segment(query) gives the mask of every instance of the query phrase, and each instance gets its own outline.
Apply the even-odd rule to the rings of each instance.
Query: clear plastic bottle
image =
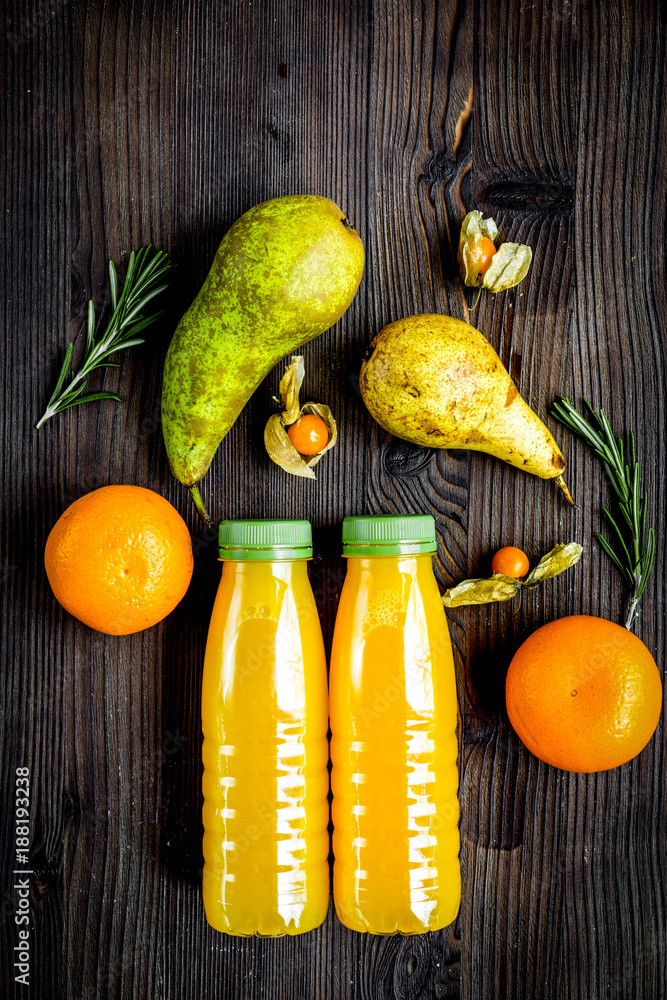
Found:
[[[311,527],[308,521],[226,521],[220,525],[219,541],[223,570],[207,640],[202,691],[204,867],[203,895],[207,921],[217,930],[236,935],[293,935],[314,929],[326,918],[329,894],[327,695],[326,661],[317,609],[307,574],[307,559],[312,557]]]
[[[334,899],[339,920],[353,930],[382,934],[414,934],[445,927],[456,917],[460,903],[457,741],[456,730],[458,713],[454,667],[446,618],[432,567],[432,552],[436,551],[435,526],[431,516],[346,518],[343,527],[343,551],[349,562],[336,620],[330,675],[330,713],[333,807]]]

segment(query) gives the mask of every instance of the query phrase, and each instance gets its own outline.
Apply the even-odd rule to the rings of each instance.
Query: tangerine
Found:
[[[50,532],[45,549],[45,567],[50,584],[57,599],[66,610],[90,627],[106,634],[125,635],[144,630],[160,621],[173,610],[186,593],[193,572],[193,556],[189,531],[181,516],[167,500],[152,490],[130,485],[113,485],[94,490],[77,500],[63,513]]]
[[[597,617],[580,615],[561,618],[538,629],[521,645],[510,665],[506,682],[506,704],[511,723],[525,745],[539,759],[564,770],[586,773],[610,769],[631,760],[645,747],[657,727],[662,705],[662,686],[659,672],[651,653],[640,639],[619,625]]]

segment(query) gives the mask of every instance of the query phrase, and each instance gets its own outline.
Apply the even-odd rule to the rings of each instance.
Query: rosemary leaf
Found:
[[[604,536],[598,533],[597,537],[601,546],[614,563],[630,587],[633,587],[634,583],[634,579],[625,566],[618,557],[609,543],[604,537]]]
[[[69,374],[73,352],[73,344],[69,344],[66,353],[62,368],[55,388],[50,400],[49,405],[59,396],[66,378]]]
[[[105,391],[99,391],[82,396],[78,396],[67,403],[61,406],[59,412],[85,402],[90,402],[105,399],[112,399],[119,402],[122,402],[122,398],[118,395],[114,393]]]
[[[81,403],[105,399],[123,401],[116,393],[101,391],[82,395],[88,375],[97,368],[119,366],[107,359],[119,351],[144,343],[143,339],[135,336],[158,320],[166,311],[160,310],[145,318],[143,312],[149,302],[166,289],[167,283],[160,283],[172,267],[165,253],[158,251],[151,256],[151,246],[131,252],[123,285],[119,295],[117,272],[113,262],[109,261],[108,269],[112,310],[105,329],[97,340],[94,303],[89,300],[87,308],[85,353],[78,373],[70,374],[74,343],[69,343],[57,382],[44,413],[36,425],[38,429],[54,415]]]
[[[114,265],[112,261],[109,261],[108,269],[109,273],[110,288],[112,305],[112,310],[115,310],[117,306],[117,273]],[[88,308],[92,305],[91,301]]]
[[[646,587],[654,562],[656,546],[655,539],[655,531],[651,528],[648,535],[648,549],[642,561],[642,575],[637,599],[640,600]]]
[[[95,315],[94,306],[92,300],[89,299],[87,313],[87,334],[86,351],[90,351],[94,343],[95,323]],[[73,344],[69,346],[73,348]]]
[[[147,317],[140,320],[132,325],[127,332],[128,336],[133,337],[144,329],[158,320],[167,312],[163,309]]]
[[[625,558],[626,565],[630,566],[632,562],[632,558],[626,544],[621,530],[609,510],[605,507],[603,507],[603,512],[607,519],[610,525],[615,531],[619,546],[620,547]],[[629,524],[632,526],[630,521]]]

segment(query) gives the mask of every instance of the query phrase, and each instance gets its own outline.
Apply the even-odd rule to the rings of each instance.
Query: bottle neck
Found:
[[[432,560],[434,553],[410,553],[412,554],[368,555],[361,556],[345,555],[344,557],[347,561],[349,568],[356,567],[361,567],[365,569],[370,569],[374,566],[385,566],[390,563],[397,564],[411,564],[415,566],[432,566]]]
[[[222,571],[225,576],[235,576],[250,580],[272,576],[286,581],[307,578],[307,559],[289,560],[222,560]]]
[[[346,556],[347,564],[346,579],[353,583],[366,579],[387,580],[393,578],[408,576],[416,580],[425,580],[429,577],[433,577],[432,553],[424,554],[400,554],[376,556]]]

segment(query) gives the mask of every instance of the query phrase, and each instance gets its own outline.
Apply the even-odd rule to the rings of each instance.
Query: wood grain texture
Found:
[[[60,954],[64,922],[63,886],[60,877],[63,861],[65,738],[63,721],[65,690],[63,656],[65,639],[61,614],[53,605],[43,571],[43,547],[47,526],[59,513],[58,493],[64,476],[66,437],[58,427],[49,442],[33,430],[37,409],[44,404],[43,387],[52,376],[54,344],[45,344],[45,330],[69,330],[68,277],[72,246],[67,216],[72,174],[69,167],[71,112],[69,87],[55,53],[67,60],[70,47],[68,14],[61,9],[36,23],[18,2],[3,7],[0,120],[3,142],[0,205],[0,237],[2,250],[3,428],[2,607],[2,670],[0,688],[0,740],[2,927],[0,942],[0,979],[3,996],[18,996],[25,987],[15,986],[13,964],[16,944],[14,870],[16,866],[14,830],[15,768],[30,767],[31,870],[30,916],[33,942],[32,997],[47,997],[61,978]]]
[[[604,775],[576,776],[542,765],[523,748],[504,714],[504,672],[516,647],[533,628],[562,614],[584,612],[620,620],[624,588],[594,538],[608,493],[595,458],[545,416],[557,391],[605,406],[619,431],[635,428],[660,542],[638,632],[664,666],[666,504],[658,457],[665,451],[665,219],[667,215],[664,9],[649,0],[603,4],[566,0],[353,0],[234,2],[211,0],[57,0],[53,3],[6,3],[0,95],[2,284],[4,489],[0,767],[2,907],[0,997],[27,995],[13,983],[13,768],[32,770],[31,997],[286,1000],[535,1000],[660,1000],[667,995],[667,778],[664,723],[639,759]],[[325,194],[342,206],[364,240],[368,265],[358,296],[340,324],[304,348],[307,397],[332,405],[341,442],[317,467],[317,483],[288,480],[263,451],[262,432],[281,373],[281,365],[261,386],[223,443],[202,488],[214,517],[309,517],[315,529],[314,589],[328,645],[345,568],[339,555],[341,519],[359,512],[432,512],[438,523],[437,573],[442,586],[484,570],[498,544],[520,544],[534,557],[564,539],[582,541],[586,557],[575,570],[525,598],[521,607],[460,608],[449,615],[456,655],[460,708],[463,903],[458,921],[445,932],[413,938],[375,938],[346,931],[331,912],[322,929],[295,940],[232,939],[208,928],[201,903],[200,690],[207,626],[219,576],[214,540],[169,472],[161,439],[159,401],[162,359],[175,321],[197,293],[224,230],[243,212],[263,199],[301,191]],[[432,452],[395,440],[375,426],[358,398],[358,368],[372,336],[389,320],[421,310],[470,315],[457,277],[454,250],[462,217],[473,206],[494,214],[503,237],[530,243],[535,254],[530,278],[509,294],[483,297],[472,321],[490,338],[524,395],[562,441],[579,510],[569,512],[551,486],[479,454]],[[69,618],[54,601],[43,573],[42,552],[49,528],[70,501],[113,481],[156,488],[185,515],[192,532],[197,567],[188,596],[164,624],[135,637],[105,638]],[[167,322],[103,378],[126,402],[86,405],[33,430],[68,340],[78,335],[87,298],[104,306],[107,262],[150,242],[170,252],[178,270]]]
[[[114,640],[97,634],[65,618],[66,680],[65,715],[67,792],[71,818],[65,833],[65,924],[63,944],[66,996],[142,996],[160,992],[161,956],[158,861],[161,830],[155,822],[159,803],[162,735],[160,667],[165,634],[159,629]],[[169,168],[169,68],[161,54],[171,46],[168,7],[158,2],[140,7],[121,2],[75,5],[72,11],[73,205],[73,333],[78,331],[86,298],[93,297],[101,307],[107,290],[106,261],[124,261],[131,249],[152,243],[168,251],[170,238]],[[160,382],[159,361],[168,333],[163,327],[134,357],[125,356],[119,373],[108,373],[125,401],[124,406],[83,407],[64,416],[69,444],[62,486],[74,497],[108,483],[135,483],[174,496],[156,441],[157,422],[150,423]]]
[[[479,319],[526,397],[543,417],[557,392],[605,406],[619,431],[636,428],[641,438],[648,496],[659,525],[665,508],[655,476],[656,458],[664,447],[664,372],[659,314],[664,314],[664,292],[649,281],[652,232],[644,223],[645,216],[663,212],[658,166],[664,134],[645,125],[660,118],[648,99],[660,91],[664,69],[664,25],[656,8],[627,5],[617,10],[538,3],[483,12],[479,22],[478,101],[476,105],[473,180],[476,203],[495,207],[500,233],[532,244],[535,253],[531,282],[503,300],[481,304]],[[609,495],[597,460],[561,430],[554,429],[569,458],[568,479],[581,508],[570,512],[537,481],[508,482],[512,470],[474,461],[469,490],[477,496],[475,524],[467,532],[472,565],[509,540],[535,554],[574,538],[586,547],[581,568],[523,603],[519,616],[502,607],[481,619],[475,608],[457,617],[465,631],[471,689],[470,721],[482,738],[466,740],[462,785],[464,900],[462,908],[462,996],[655,997],[665,994],[665,954],[659,943],[665,915],[664,732],[661,725],[649,749],[629,765],[595,776],[565,775],[535,760],[510,730],[502,705],[504,669],[515,647],[536,626],[565,613],[590,613],[622,621],[623,587],[595,539]],[[652,589],[638,631],[663,665],[662,594]],[[662,590],[659,558],[652,586]]]
[[[655,231],[648,220],[666,217],[663,161],[667,144],[664,109],[659,97],[665,86],[665,10],[661,5],[623,3],[618,9],[586,10],[582,63],[588,70],[582,77],[577,156],[577,197],[575,207],[576,285],[576,338],[573,345],[573,390],[604,406],[617,426],[636,427],[646,490],[658,523],[658,553],[637,631],[665,669],[665,581],[664,480],[659,473],[659,457],[665,450],[665,261],[654,257]],[[565,869],[565,932],[561,962],[573,963],[572,990],[575,995],[660,996],[667,992],[667,957],[662,943],[667,939],[667,867],[665,736],[664,716],[648,749],[627,766],[572,784],[568,791],[566,841],[575,844]],[[624,604],[617,587],[597,594],[593,585],[605,558],[594,545],[595,561],[589,568],[592,595],[581,595],[595,612],[620,620]],[[602,262],[612,242],[618,249],[605,266]],[[588,462],[583,467],[584,491],[590,482]],[[584,946],[591,959],[580,961]],[[586,925],[585,939],[576,929]],[[604,906],[598,899],[604,886]]]
[[[577,125],[571,109],[576,106],[579,75],[577,22],[564,6],[545,1],[524,5],[498,4],[481,9],[477,29],[472,185],[474,203],[494,215],[503,240],[531,244],[534,255],[530,279],[505,295],[482,297],[476,323],[487,334],[526,400],[544,420],[555,393],[568,391],[573,279],[573,195]],[[530,757],[510,728],[504,709],[504,675],[514,650],[531,631],[548,620],[580,610],[573,593],[581,578],[571,573],[523,599],[520,612],[509,606],[465,610],[454,615],[466,654],[467,706],[462,775],[462,872],[467,890],[461,913],[463,997],[570,997],[560,962],[563,879],[560,834],[563,775]],[[559,542],[581,539],[576,519],[551,483],[519,475],[507,466],[474,456],[469,480],[468,575],[475,575],[500,545],[516,544],[535,558]],[[565,437],[547,420],[567,452]]]

